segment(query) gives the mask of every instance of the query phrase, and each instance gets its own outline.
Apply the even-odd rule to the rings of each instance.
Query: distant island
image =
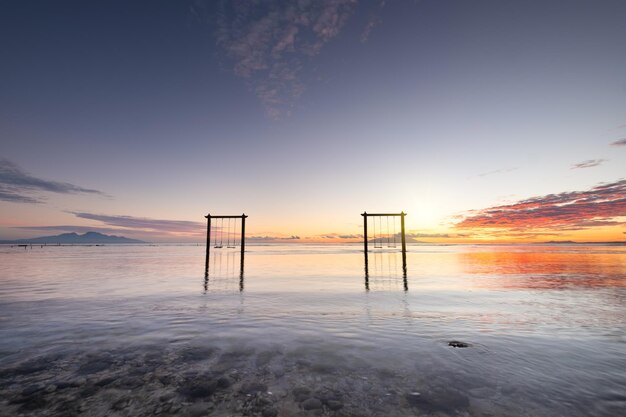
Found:
[[[626,245],[626,241],[614,241],[592,242],[580,242],[568,240],[566,241],[549,241],[543,242],[540,244],[560,245],[558,244],[565,245],[610,245],[621,246]]]
[[[76,233],[65,233],[53,236],[47,236],[28,239],[8,240],[4,240],[0,241],[0,244],[125,244],[148,243],[140,240],[127,238],[122,236],[107,235],[96,232],[87,232],[81,235]]]

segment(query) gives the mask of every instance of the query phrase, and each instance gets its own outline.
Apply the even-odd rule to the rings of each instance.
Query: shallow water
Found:
[[[616,416],[626,412],[626,247],[610,246],[408,246],[406,275],[397,251],[370,252],[366,271],[360,245],[305,245],[247,246],[243,273],[238,251],[212,250],[209,278],[204,277],[204,247],[191,245],[125,246],[0,247],[0,415],[235,415],[290,416],[295,415],[370,416],[454,415],[469,416]],[[450,347],[449,341],[467,342],[468,348]]]

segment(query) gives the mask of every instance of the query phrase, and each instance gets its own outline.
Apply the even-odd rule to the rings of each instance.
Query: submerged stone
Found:
[[[457,348],[466,348],[470,346],[469,344],[465,342],[457,341],[453,340],[453,341],[448,342],[448,346],[454,347]]]
[[[328,400],[326,403],[326,405],[330,410],[335,411],[340,410],[342,407],[343,409],[343,403],[337,400]]]
[[[179,393],[190,399],[205,398],[211,396],[215,391],[217,387],[216,381],[208,379],[204,379],[201,377],[194,377],[186,380],[181,384],[178,390]]]
[[[296,387],[292,392],[292,393],[294,397],[297,402],[302,402],[309,398],[310,396],[310,392],[311,392],[308,388],[304,387]]]
[[[309,398],[307,399],[301,403],[302,408],[305,410],[312,410],[321,409],[323,405],[321,401],[319,399],[315,398]]]
[[[232,383],[231,379],[227,376],[222,376],[217,379],[217,384],[218,388],[224,389],[229,387],[233,384]]]
[[[311,392],[309,388],[305,387],[297,387],[292,390],[293,395],[306,394],[308,395]]]

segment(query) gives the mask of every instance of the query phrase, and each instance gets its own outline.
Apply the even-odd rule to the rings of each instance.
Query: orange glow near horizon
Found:
[[[431,243],[435,244],[462,243],[534,243],[554,241],[597,242],[624,242],[626,238],[626,179],[610,183],[604,183],[585,191],[566,192],[535,197],[508,204],[467,211],[462,216],[445,213],[438,203],[425,200],[406,208],[405,226],[407,243]],[[182,220],[169,218],[166,211],[161,219],[124,215],[111,215],[88,212],[66,212],[58,214],[57,226],[40,223],[49,217],[36,216],[36,224],[21,224],[9,216],[0,223],[0,228],[32,237],[56,235],[60,233],[93,231],[155,242],[203,242],[206,237],[206,219]],[[333,211],[311,212],[300,213],[291,212],[281,217],[277,212],[253,214],[247,221],[246,235],[249,242],[295,243],[358,243],[363,241],[363,222],[360,212],[336,217]],[[400,232],[399,220],[395,219],[395,229],[388,228],[386,221],[379,225],[378,236]],[[368,238],[373,239],[375,234],[373,228],[368,231]],[[175,217],[186,218],[185,213],[181,213]]]

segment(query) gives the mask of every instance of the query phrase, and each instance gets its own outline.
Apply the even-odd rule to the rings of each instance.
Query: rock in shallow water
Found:
[[[329,410],[335,411],[340,410],[342,407],[343,409],[343,403],[339,401],[335,400],[328,400],[326,403],[327,406]]]
[[[217,382],[209,379],[204,379],[201,377],[193,377],[187,379],[183,381],[178,389],[179,393],[190,399],[194,399],[210,397],[215,391],[217,387]]]
[[[231,379],[227,376],[223,376],[217,379],[217,387],[223,389],[225,389],[231,386],[233,384],[232,383]]]
[[[307,399],[301,403],[302,408],[305,410],[314,410],[321,409],[323,405],[322,406],[322,402],[319,399],[315,398],[309,398]]]

